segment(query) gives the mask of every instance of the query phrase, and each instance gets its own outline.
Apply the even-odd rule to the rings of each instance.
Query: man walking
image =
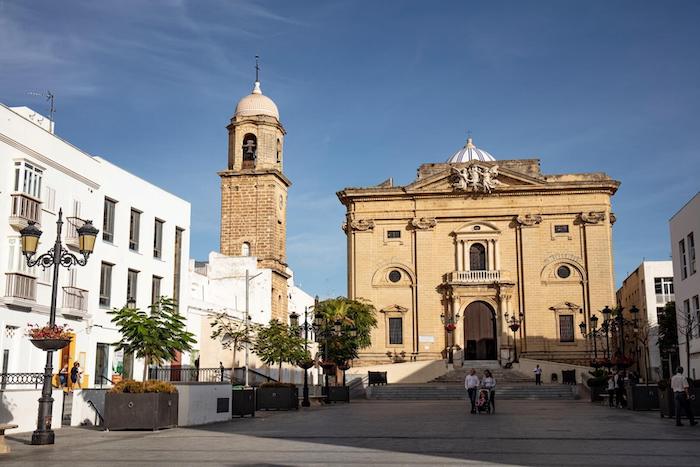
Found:
[[[476,413],[476,399],[477,389],[480,383],[479,379],[474,368],[471,368],[468,374],[465,379],[465,386],[470,401],[471,407],[471,413],[474,414]]]
[[[540,385],[542,384],[541,381],[542,370],[539,365],[538,363],[533,371],[535,375],[535,381],[536,385]]]
[[[689,386],[687,378],[683,377],[683,367],[678,367],[675,374],[671,380],[671,387],[674,394],[676,418],[676,426],[684,426],[681,422],[681,410],[682,408],[689,420],[691,426],[698,424],[694,419],[689,398]]]

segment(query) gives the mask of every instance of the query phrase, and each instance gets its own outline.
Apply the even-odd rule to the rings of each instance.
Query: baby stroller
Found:
[[[477,413],[484,413],[491,414],[491,406],[489,396],[490,398],[490,390],[483,388],[478,391],[476,406],[477,408]]]

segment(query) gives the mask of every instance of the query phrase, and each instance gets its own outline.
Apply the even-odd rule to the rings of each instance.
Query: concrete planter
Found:
[[[660,413],[660,417],[675,417],[675,400],[673,392],[669,387],[663,390],[658,388],[658,393]],[[694,394],[699,390],[696,387],[691,393],[690,405],[694,415],[700,413],[700,397]],[[685,417],[685,413],[683,413],[683,417]]]
[[[297,387],[258,387],[255,395],[256,403],[256,408],[259,410],[290,410],[299,408],[298,391]]]
[[[238,416],[242,417],[246,415],[255,416],[256,404],[255,390],[251,388],[249,389],[236,389],[232,390],[232,416]]]
[[[343,402],[350,403],[350,392],[348,386],[329,386],[328,400],[331,402]]]
[[[178,394],[160,393],[107,393],[105,399],[105,412],[104,419],[105,427],[109,430],[157,430],[165,428],[176,427],[178,422]]]
[[[634,411],[655,410],[659,410],[659,392],[656,385],[639,385],[631,386],[627,385],[626,390],[627,400],[629,409]]]

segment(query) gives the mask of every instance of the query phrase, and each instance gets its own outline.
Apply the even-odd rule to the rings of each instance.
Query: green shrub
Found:
[[[171,383],[163,381],[151,380],[144,382],[129,380],[123,380],[115,385],[109,392],[114,393],[171,393],[169,394],[177,393],[176,387]]]

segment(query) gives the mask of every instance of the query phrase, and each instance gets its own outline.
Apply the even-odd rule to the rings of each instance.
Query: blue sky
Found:
[[[293,182],[289,198],[288,256],[298,282],[311,293],[327,296],[345,293],[345,241],[340,227],[344,212],[334,193],[343,187],[373,185],[391,176],[400,184],[411,182],[420,163],[442,161],[463,145],[469,129],[478,145],[501,159],[540,157],[544,173],[604,171],[623,183],[613,201],[618,220],[614,227],[616,272],[618,283],[644,259],[669,259],[668,218],[698,191],[700,110],[700,2],[586,1],[245,1],[4,1],[0,1],[0,102],[45,110],[45,103],[26,91],[51,89],[57,97],[57,133],[88,152],[102,156],[192,202],[192,255],[200,260],[219,245],[219,180],[215,172],[226,167],[226,127],[238,99],[251,91],[254,54],[262,55],[262,91],[276,101],[286,130],[285,171]]]

